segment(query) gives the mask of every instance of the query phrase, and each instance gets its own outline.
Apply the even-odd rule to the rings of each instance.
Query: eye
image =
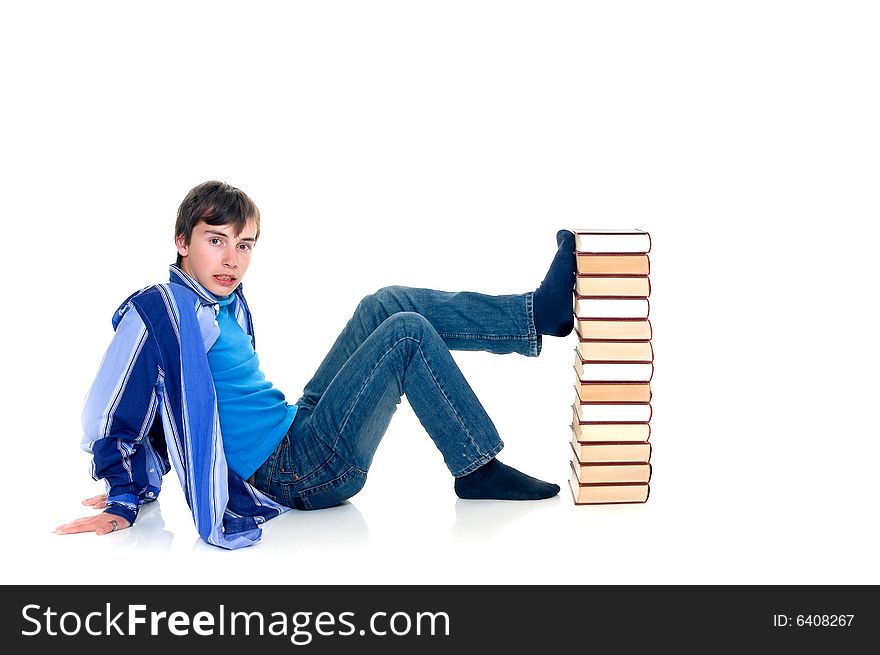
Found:
[[[246,252],[250,250],[251,249],[251,245],[247,243],[243,243],[239,244],[239,249]]]
[[[223,240],[217,237],[211,237],[208,242],[212,245],[221,245]]]

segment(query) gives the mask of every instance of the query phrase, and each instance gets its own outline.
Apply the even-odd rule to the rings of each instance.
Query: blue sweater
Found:
[[[234,293],[225,298],[218,299],[220,309],[216,319],[221,333],[207,353],[218,402],[219,417],[223,438],[223,445],[229,467],[243,478],[247,480],[276,449],[293,421],[297,407],[286,403],[285,396],[266,379],[259,366],[259,359],[254,349],[252,339],[235,320],[231,305],[237,301]]]

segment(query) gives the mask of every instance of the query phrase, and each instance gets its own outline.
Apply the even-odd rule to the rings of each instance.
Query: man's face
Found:
[[[181,268],[215,296],[224,297],[232,293],[241,282],[248,267],[256,238],[256,223],[249,219],[242,232],[236,235],[233,224],[213,226],[201,221],[194,228],[188,245],[183,242],[183,236],[178,236],[176,243],[178,252],[182,257]]]

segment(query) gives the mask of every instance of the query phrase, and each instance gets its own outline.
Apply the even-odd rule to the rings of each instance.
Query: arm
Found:
[[[159,373],[158,350],[137,310],[130,306],[119,324],[86,400],[82,418],[84,433],[82,448],[93,454],[92,475],[94,479],[105,479],[108,489],[106,498],[98,497],[88,499],[82,503],[105,512],[60,526],[56,531],[62,534],[95,530],[99,535],[112,531],[115,524],[119,530],[134,523],[149,482],[147,450],[142,444],[152,425],[158,406],[157,384]]]

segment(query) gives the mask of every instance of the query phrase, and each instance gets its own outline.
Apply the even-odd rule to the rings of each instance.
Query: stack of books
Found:
[[[634,503],[647,501],[651,474],[650,420],[652,411],[650,382],[653,372],[652,330],[648,315],[650,290],[649,269],[650,234],[640,230],[606,230],[574,229],[577,271],[573,302],[575,329],[578,338],[574,367],[576,373],[571,443],[574,453],[570,485],[576,504]]]

